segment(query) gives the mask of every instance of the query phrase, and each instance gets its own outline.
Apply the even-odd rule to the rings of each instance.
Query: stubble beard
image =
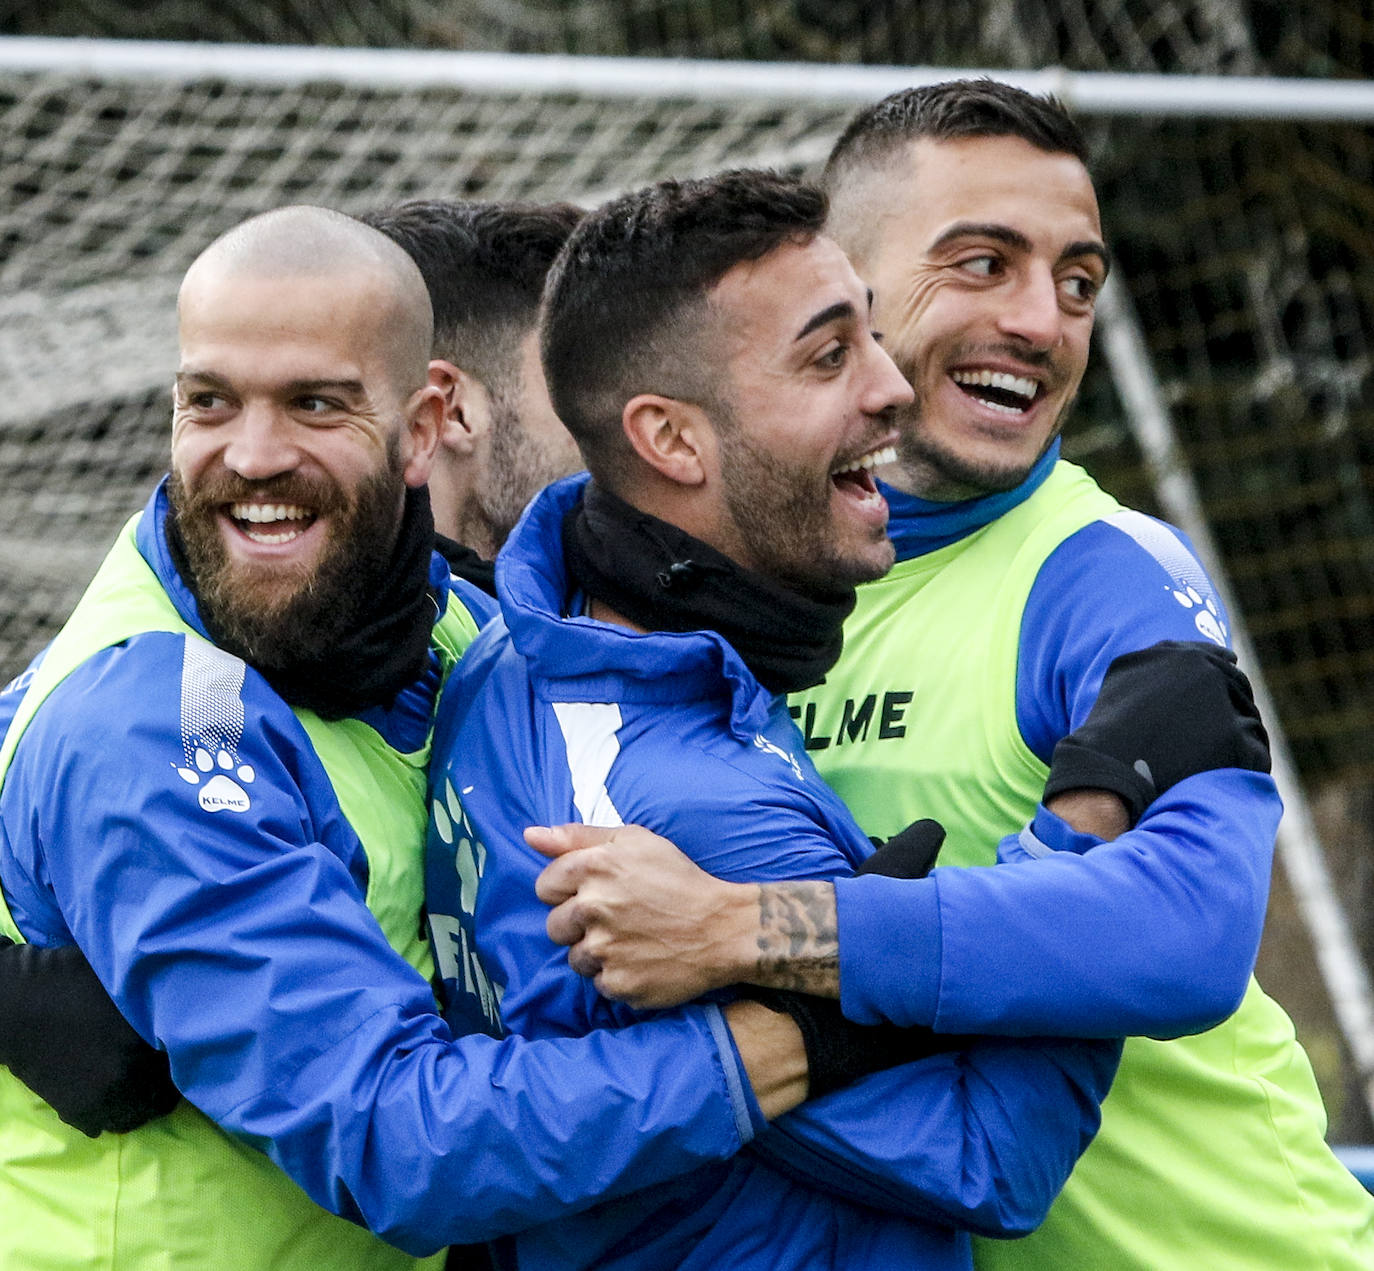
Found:
[[[917,401],[896,411],[896,419],[899,429],[896,464],[884,478],[898,489],[935,502],[957,502],[1011,490],[1020,485],[1061,434],[1074,400],[1066,400],[1043,446],[1031,461],[1012,464],[978,461],[964,457],[923,430],[919,389]],[[901,367],[909,383],[916,383],[910,367]]]
[[[495,554],[514,528],[530,499],[547,485],[575,470],[555,459],[524,427],[519,410],[519,384],[512,393],[499,388],[492,392],[491,442],[485,479],[474,495]]]
[[[736,425],[726,424],[717,428],[720,443],[723,497],[734,527],[754,569],[805,595],[828,595],[883,576],[891,566],[893,557],[884,532],[874,539],[888,547],[865,558],[840,553],[830,515],[831,482],[828,474],[819,493],[810,479],[777,456],[751,442]]]
[[[358,623],[379,588],[399,532],[404,489],[398,445],[388,447],[386,466],[361,481],[351,500],[331,481],[294,474],[252,482],[225,473],[190,494],[174,472],[169,489],[171,507],[193,577],[191,582],[204,621],[219,645],[259,669],[284,669],[323,659]],[[333,519],[331,538],[315,563],[252,567],[232,561],[221,534],[216,513],[225,503],[254,499],[312,507]]]

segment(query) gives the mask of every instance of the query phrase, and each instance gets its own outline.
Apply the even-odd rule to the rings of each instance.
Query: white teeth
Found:
[[[302,531],[294,528],[284,532],[266,533],[260,530],[244,530],[245,536],[255,542],[265,544],[276,544],[290,541],[300,536]]]
[[[296,523],[314,518],[312,513],[304,508],[294,505],[251,503],[244,502],[231,505],[228,510],[231,517],[241,523],[246,523],[243,533],[254,542],[265,544],[276,544],[288,542],[301,535],[306,527]]]
[[[1027,377],[1016,376],[1009,373],[983,369],[974,371],[953,371],[951,377],[958,383],[974,387],[993,387],[1021,396],[1029,401],[1034,398],[1038,390],[1037,381]]]
[[[253,503],[239,503],[230,506],[229,513],[234,519],[257,524],[306,519],[312,515],[308,510],[294,505],[272,505]]]
[[[896,448],[892,445],[871,452],[842,467],[835,469],[832,475],[841,475],[862,469],[866,470],[894,462],[897,457]]]

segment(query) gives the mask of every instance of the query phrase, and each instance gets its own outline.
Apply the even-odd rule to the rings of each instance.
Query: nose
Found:
[[[1051,271],[1045,268],[1029,270],[998,315],[998,327],[1003,334],[1023,341],[1039,351],[1047,351],[1055,347],[1062,339],[1064,316],[1059,300],[1058,285]]]
[[[226,467],[246,480],[262,480],[293,470],[299,461],[299,452],[291,438],[291,425],[270,406],[263,404],[249,404],[235,418],[223,426],[230,430],[222,455]]]
[[[870,343],[870,365],[862,407],[868,415],[877,415],[890,408],[905,405],[914,400],[914,393],[911,385],[883,348],[875,341]]]

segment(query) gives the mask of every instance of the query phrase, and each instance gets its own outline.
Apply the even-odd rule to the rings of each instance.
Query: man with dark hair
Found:
[[[469,1000],[473,1020],[531,1037],[578,1036],[631,1023],[637,1015],[592,992],[549,937],[533,884],[543,860],[521,841],[526,825],[576,817],[602,825],[634,820],[671,835],[701,864],[735,879],[835,878],[863,865],[873,848],[808,762],[782,693],[815,684],[835,660],[856,584],[882,575],[891,563],[885,508],[870,469],[893,458],[893,410],[911,395],[869,327],[870,293],[822,228],[826,202],[818,190],[769,173],[737,172],[700,182],[667,182],[611,202],[577,227],[550,276],[542,320],[542,348],[553,400],[581,446],[590,471],[543,491],[505,546],[497,588],[504,616],[473,643],[439,710],[434,784],[443,805],[431,828],[429,902],[473,952],[448,990]],[[810,1006],[794,996],[776,1000],[808,1035],[811,1105],[726,1168],[713,1168],[518,1235],[513,1259],[521,1268],[966,1268],[970,1230],[1013,1235],[1035,1225],[1090,1135],[1118,1052],[1115,1042],[938,1040],[926,1029],[886,1039],[895,1054],[921,1058],[834,1093],[825,1055],[834,1039],[814,1033]]]
[[[491,588],[490,563],[535,491],[582,466],[576,446],[550,406],[538,352],[536,323],[545,274],[583,211],[573,205],[418,200],[363,214],[359,219],[391,238],[413,258],[426,283],[435,317],[429,376],[445,397],[445,417],[429,485],[440,549],[462,575]]]
[[[486,1238],[726,1158],[805,1093],[806,1063],[796,1026],[754,1002],[696,1006],[611,1035],[546,1042],[452,1036],[435,1012],[419,920],[426,770],[436,694],[477,627],[434,544],[425,484],[443,413],[442,394],[426,381],[431,332],[424,282],[406,254],[376,231],[323,208],[286,208],[245,222],[202,252],[182,283],[170,477],[124,531],[70,620],[34,668],[0,747],[0,934],[33,957],[79,949],[89,961],[64,956],[51,1010],[17,1020],[8,996],[0,1002],[0,1262],[15,1267],[367,1268],[402,1267],[452,1241]],[[59,1094],[92,1075],[67,1059],[112,999],[134,1042],[163,1050],[185,1100],[123,1137],[97,1133],[79,1106],[74,1127],[20,1082]]]
[[[1353,1268],[1374,1265],[1374,1201],[1324,1145],[1325,1117],[1309,1064],[1284,1013],[1252,981],[1280,807],[1253,701],[1227,646],[1227,620],[1209,579],[1176,529],[1119,505],[1058,454],[1058,436],[1086,366],[1095,301],[1109,266],[1081,135],[1059,104],[996,83],[964,81],[904,91],[859,114],[836,145],[824,178],[833,200],[827,227],[876,289],[875,318],[916,399],[898,410],[898,457],[887,488],[897,563],[887,578],[864,585],[845,629],[845,654],[823,683],[792,699],[810,754],[870,834],[889,835],[919,812],[949,828],[941,863],[990,864],[998,838],[1005,866],[937,871],[927,880],[881,878],[729,889],[682,868],[659,881],[637,919],[623,896],[655,879],[629,831],[618,831],[614,853],[557,861],[539,891],[556,901],[587,885],[550,924],[602,989],[656,1005],[742,979],[838,994],[848,1016],[968,1033],[1131,1035],[1097,1136],[1040,1231],[1017,1243],[977,1242],[979,1268]],[[535,837],[545,843],[588,841],[582,831]],[[665,912],[662,895],[693,898]]]

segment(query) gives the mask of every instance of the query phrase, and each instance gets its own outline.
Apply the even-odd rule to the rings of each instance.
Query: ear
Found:
[[[622,426],[629,443],[643,461],[668,480],[683,486],[698,486],[705,482],[712,467],[715,452],[714,435],[705,411],[693,404],[655,394],[639,394],[626,403],[622,413]]]
[[[471,457],[489,431],[492,415],[490,397],[485,386],[474,376],[447,360],[435,359],[429,363],[428,384],[440,391],[444,405],[444,414],[439,443],[463,457]]]
[[[402,436],[403,479],[408,486],[414,488],[427,484],[433,467],[445,416],[445,405],[442,393],[434,385],[427,385],[412,394],[406,404]]]

